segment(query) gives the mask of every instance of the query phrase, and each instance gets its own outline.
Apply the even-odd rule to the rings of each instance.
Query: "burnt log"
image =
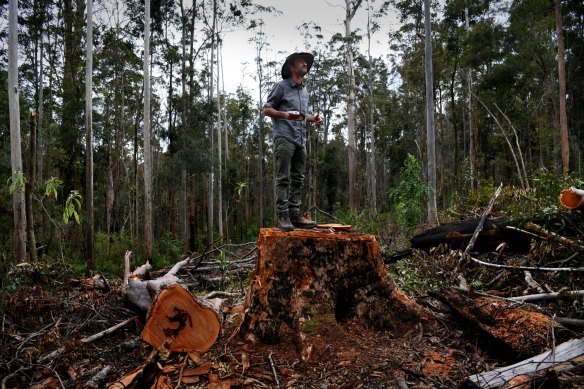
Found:
[[[513,252],[528,252],[534,234],[514,228],[507,228],[512,226],[505,217],[499,217],[497,218],[486,219],[483,227],[474,245],[473,251],[478,252],[492,252],[502,243],[506,244],[506,250]],[[411,247],[428,251],[432,248],[444,243],[453,249],[457,249],[464,250],[470,241],[474,232],[480,221],[478,218],[444,224],[426,231],[417,235],[410,239]]]
[[[311,323],[323,323],[340,322],[350,319],[378,328],[396,329],[425,317],[422,308],[404,294],[396,285],[384,267],[374,236],[348,232],[334,232],[318,229],[284,232],[274,228],[260,229],[258,240],[258,251],[253,278],[247,292],[244,317],[240,329],[240,334],[246,341],[271,343],[278,342],[286,330],[291,330],[301,358],[305,361],[310,358],[312,347],[305,331]]]

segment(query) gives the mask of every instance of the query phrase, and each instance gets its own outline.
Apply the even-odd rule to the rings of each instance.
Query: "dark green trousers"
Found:
[[[274,140],[275,170],[276,192],[276,204],[278,211],[283,211],[291,209],[299,209],[301,202],[301,193],[303,185],[306,160],[306,151],[304,147],[300,147],[283,137],[279,137]]]

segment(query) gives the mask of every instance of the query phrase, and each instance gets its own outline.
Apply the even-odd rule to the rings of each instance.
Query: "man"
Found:
[[[281,71],[282,80],[275,84],[263,107],[263,113],[267,116],[272,118],[273,128],[276,179],[276,203],[278,211],[278,227],[285,231],[291,231],[295,228],[314,228],[316,223],[305,218],[300,210],[301,200],[301,192],[303,185],[306,157],[307,121],[319,125],[322,121],[319,115],[307,115],[308,105],[308,92],[303,83],[303,79],[310,70],[314,59],[313,55],[309,53],[294,53],[286,58]]]

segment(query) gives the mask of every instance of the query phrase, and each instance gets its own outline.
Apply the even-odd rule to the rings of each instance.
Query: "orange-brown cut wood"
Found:
[[[175,352],[188,352],[192,351],[205,352],[213,345],[219,334],[221,327],[220,316],[214,307],[205,301],[200,301],[196,299],[183,287],[175,284],[163,289],[156,297],[153,303],[148,320],[143,331],[143,339],[157,349],[169,338],[172,342],[168,350]]]
[[[348,232],[313,229],[286,232],[273,228],[260,229],[258,241],[259,250],[253,277],[246,298],[244,319],[240,328],[240,335],[248,341],[278,342],[282,337],[282,326],[286,326],[296,334],[295,342],[303,360],[307,360],[311,353],[311,338],[334,323],[349,320],[355,320],[374,327],[395,329],[406,323],[415,322],[424,316],[421,308],[399,290],[384,266],[374,236]]]

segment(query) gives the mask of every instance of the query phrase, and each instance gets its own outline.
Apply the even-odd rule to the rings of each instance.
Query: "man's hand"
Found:
[[[318,126],[322,123],[322,119],[318,114],[316,115],[308,115],[307,117],[307,121],[314,123],[317,127]]]
[[[305,117],[299,112],[297,111],[288,111],[286,112],[285,112],[287,116],[286,119],[289,120],[296,121],[300,121],[304,120]]]

